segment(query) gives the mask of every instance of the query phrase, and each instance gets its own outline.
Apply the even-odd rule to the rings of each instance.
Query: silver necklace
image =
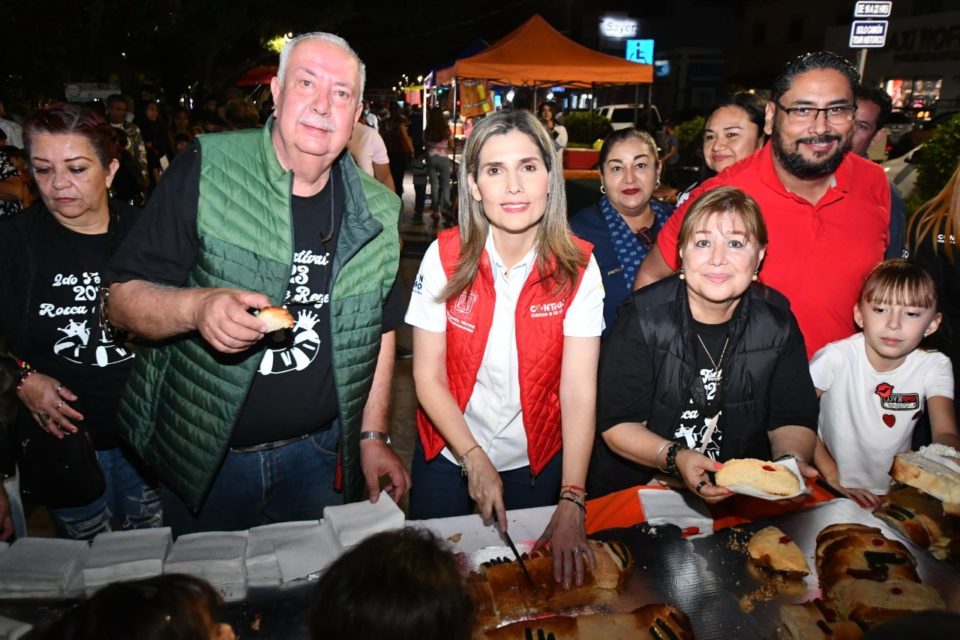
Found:
[[[713,372],[716,373],[718,372],[722,363],[729,340],[729,336],[726,337],[721,353],[718,360],[714,361],[713,357],[704,342],[698,331],[696,335],[700,344],[704,350],[710,361],[713,366]]]

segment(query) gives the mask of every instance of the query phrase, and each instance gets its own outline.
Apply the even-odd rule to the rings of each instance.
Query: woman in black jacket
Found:
[[[17,396],[22,404],[16,424],[24,502],[47,506],[60,536],[87,540],[119,523],[124,529],[159,525],[162,516],[158,489],[145,481],[121,447],[113,424],[120,395],[135,355],[101,325],[99,307],[100,275],[133,221],[133,210],[125,204],[108,200],[108,190],[118,167],[115,131],[102,117],[77,105],[53,104],[35,112],[25,123],[24,134],[30,169],[41,195],[41,202],[4,223],[0,231],[0,299],[4,300],[0,320],[18,371]]]
[[[603,346],[598,381],[598,431],[601,435],[591,463],[588,489],[593,497],[660,478],[678,480],[710,503],[729,497],[729,491],[713,485],[707,474],[718,470],[726,459],[750,457],[768,460],[790,456],[796,458],[804,475],[817,475],[810,466],[816,435],[818,402],[808,369],[803,338],[784,296],[755,282],[766,248],[766,230],[756,201],[735,188],[723,187],[705,193],[687,212],[678,237],[682,266],[678,275],[637,291],[624,305]]]

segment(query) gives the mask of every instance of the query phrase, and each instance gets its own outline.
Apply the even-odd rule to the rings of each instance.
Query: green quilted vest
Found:
[[[142,347],[120,404],[119,432],[160,477],[188,505],[197,510],[203,502],[225,456],[233,429],[260,361],[260,354],[222,354],[214,351],[195,333],[156,347]],[[284,298],[292,267],[292,236],[290,203],[292,175],[280,166],[270,136],[271,121],[264,129],[200,136],[202,162],[197,220],[199,241],[197,258],[186,287],[227,287],[266,293],[276,305]],[[395,278],[399,261],[397,217],[401,205],[395,194],[357,169],[348,152],[338,160],[342,169],[345,209],[332,270],[331,313],[332,362],[340,415],[344,495],[347,502],[361,499],[366,486],[360,468],[359,435],[363,409],[370,389],[378,355],[383,305]]]

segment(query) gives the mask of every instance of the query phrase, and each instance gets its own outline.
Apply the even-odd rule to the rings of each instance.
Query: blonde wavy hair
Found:
[[[944,252],[949,261],[953,261],[954,250],[951,238],[960,238],[960,163],[954,173],[943,189],[933,198],[922,205],[911,218],[909,238],[912,234],[913,240],[912,245],[915,252],[924,236],[930,234],[931,242],[934,252],[938,249],[938,236],[942,234],[944,238]]]
[[[575,244],[567,222],[567,208],[561,160],[547,131],[533,114],[521,110],[505,110],[486,116],[476,125],[467,141],[459,173],[459,221],[460,257],[453,275],[440,295],[441,300],[448,300],[471,287],[475,279],[490,226],[481,204],[472,197],[468,185],[468,177],[478,178],[480,152],[491,137],[518,131],[528,136],[537,148],[548,172],[548,191],[545,212],[538,226],[535,242],[537,254],[537,268],[542,277],[552,279],[556,293],[571,292],[580,270],[586,266],[589,256]]]

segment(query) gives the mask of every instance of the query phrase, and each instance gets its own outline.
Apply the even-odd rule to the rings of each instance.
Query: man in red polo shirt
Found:
[[[762,149],[700,186],[674,214],[659,234],[656,248],[650,251],[637,274],[635,289],[665,277],[681,266],[676,245],[677,234],[688,206],[706,191],[722,185],[738,186],[760,204],[768,230],[769,243],[759,278],[788,297],[805,338],[808,358],[827,343],[850,336],[855,330],[852,314],[865,274],[882,259],[889,242],[890,188],[881,167],[849,152],[853,138],[855,110],[854,90],[860,76],[848,61],[827,51],[805,54],[788,64],[774,82],[771,102],[767,104],[766,127],[771,139]]]

